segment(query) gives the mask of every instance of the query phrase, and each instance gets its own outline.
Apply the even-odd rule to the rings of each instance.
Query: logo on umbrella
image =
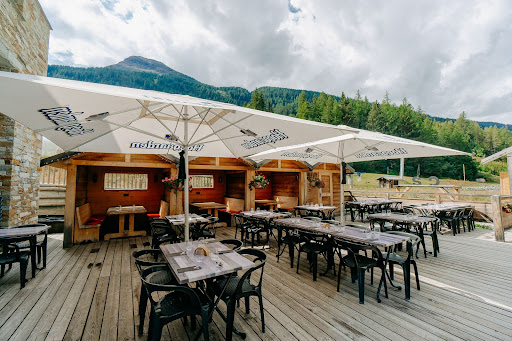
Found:
[[[68,135],[71,136],[81,135],[94,132],[94,129],[85,129],[82,124],[77,122],[77,119],[75,115],[83,114],[83,112],[74,112],[68,107],[57,107],[53,108],[43,109],[38,110],[49,120],[59,127],[54,130],[58,131],[62,131]]]

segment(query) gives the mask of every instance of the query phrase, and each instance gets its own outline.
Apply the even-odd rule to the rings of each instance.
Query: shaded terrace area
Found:
[[[304,261],[299,275],[289,267],[287,252],[277,264],[274,250],[267,251],[268,256],[265,272],[263,291],[267,331],[262,335],[257,302],[252,300],[250,315],[245,315],[243,306],[236,311],[235,326],[247,334],[247,340],[377,339],[382,340],[432,339],[505,340],[512,338],[512,294],[509,287],[512,276],[509,263],[512,244],[485,240],[490,232],[477,228],[474,232],[457,235],[440,235],[441,253],[438,258],[431,257],[418,259],[421,291],[411,288],[411,301],[405,301],[403,292],[390,289],[390,297],[379,304],[375,299],[377,285],[371,286],[367,278],[365,305],[358,304],[357,283],[351,284],[345,271],[340,293],[336,293],[336,280],[331,272],[314,283]],[[80,245],[67,249],[62,248],[62,235],[58,234],[49,237],[48,267],[28,281],[25,289],[19,290],[18,266],[14,266],[0,281],[0,339],[5,340],[79,340],[142,340],[146,340],[148,335],[137,335],[140,280],[131,255],[134,250],[146,247],[149,237],[126,238]],[[165,328],[163,337],[179,340],[190,340],[195,332],[184,326],[181,321],[175,321]],[[224,338],[225,325],[216,313],[210,327],[210,335],[213,340]],[[217,239],[234,236],[234,228],[217,229]],[[397,281],[401,282],[401,272],[395,267]]]

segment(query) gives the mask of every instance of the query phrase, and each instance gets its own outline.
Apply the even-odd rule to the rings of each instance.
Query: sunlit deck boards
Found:
[[[352,284],[345,274],[340,294],[336,292],[336,282],[332,273],[313,282],[304,260],[299,274],[289,267],[289,260],[285,256],[277,264],[274,250],[269,251],[264,280],[264,301],[267,331],[262,335],[257,303],[253,301],[250,315],[246,316],[241,305],[235,323],[237,328],[248,333],[247,339],[303,340],[318,339],[343,339],[412,340],[425,339],[512,340],[512,272],[510,264],[512,244],[483,240],[483,235],[489,232],[478,229],[476,231],[455,236],[440,236],[441,253],[439,257],[419,258],[418,263],[422,287],[421,291],[411,288],[412,301],[405,301],[403,292],[390,289],[390,298],[378,304],[375,299],[376,286],[370,287],[368,279],[365,305],[358,305],[357,284]],[[62,235],[50,235],[48,267],[28,282],[23,290],[19,289],[19,275],[17,265],[0,280],[0,340],[78,340],[133,340],[146,339],[147,335],[140,336],[136,333],[138,321],[138,302],[140,283],[131,255],[136,248],[142,248],[148,239],[139,237],[77,246],[67,250],[62,249]],[[172,335],[174,340],[188,339],[195,333],[178,320],[165,331],[167,340]],[[212,339],[223,339],[225,324],[216,315],[210,328]],[[219,229],[218,237],[233,237],[233,229]],[[397,282],[401,282],[401,273],[396,271]],[[321,270],[326,263],[320,263]]]

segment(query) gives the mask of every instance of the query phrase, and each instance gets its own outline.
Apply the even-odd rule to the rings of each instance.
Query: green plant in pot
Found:
[[[310,187],[315,188],[323,188],[325,187],[325,183],[318,178],[308,176],[307,179],[309,183]]]
[[[254,179],[250,182],[249,183],[249,188],[251,191],[253,187],[256,188],[262,189],[266,187],[270,181],[270,180],[265,177],[264,175],[256,175],[252,178]]]

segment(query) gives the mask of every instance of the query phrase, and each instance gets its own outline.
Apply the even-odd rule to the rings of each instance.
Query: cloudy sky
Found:
[[[420,106],[427,114],[444,117],[456,117],[464,110],[472,120],[512,123],[512,2],[505,0],[398,1],[278,0],[218,0],[39,0],[53,27],[50,40],[50,64],[81,66],[103,66],[116,63],[131,55],[138,55],[157,60],[204,83],[220,86],[241,86],[251,90],[264,85],[321,91],[339,96],[342,91],[353,97],[358,89],[371,100],[381,100],[387,90],[393,102],[400,103],[405,96],[415,107]]]

